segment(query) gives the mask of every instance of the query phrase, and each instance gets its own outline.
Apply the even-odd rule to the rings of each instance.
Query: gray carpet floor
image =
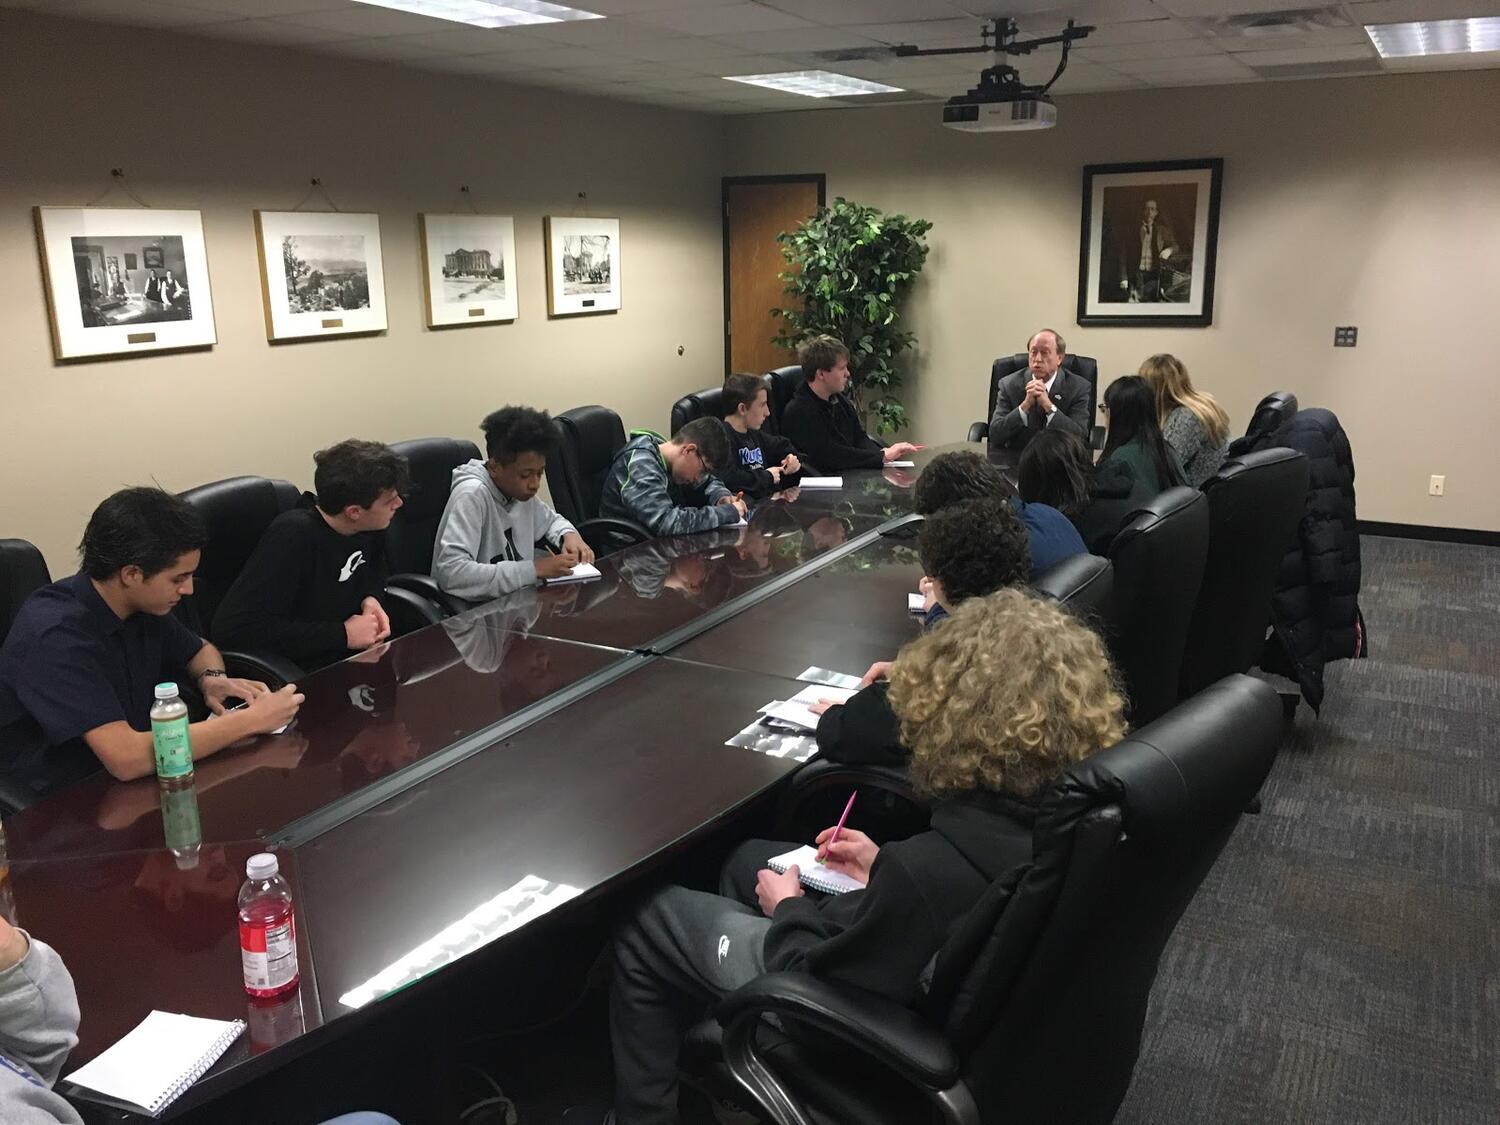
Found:
[[[1264,812],[1245,819],[1186,914],[1163,957],[1135,1079],[1116,1125],[1309,1122],[1492,1125],[1500,1121],[1500,549],[1365,537],[1362,604],[1370,633],[1370,659],[1331,665],[1322,716],[1301,708],[1263,793]]]

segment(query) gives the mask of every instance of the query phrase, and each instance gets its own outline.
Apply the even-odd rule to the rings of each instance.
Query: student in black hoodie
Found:
[[[954,608],[972,598],[985,596],[1002,588],[1024,585],[1032,568],[1026,530],[1003,499],[961,500],[927,516],[919,533],[918,554],[924,568],[930,605],[925,615],[927,629],[950,617]],[[860,690],[843,703],[822,698],[810,708],[821,716],[815,734],[822,757],[841,763],[904,764],[909,755],[901,737],[900,724],[887,698],[889,662],[878,662],[866,674]]]
[[[804,894],[795,866],[783,875],[760,869],[753,888],[728,883],[722,896],[671,886],[656,893],[616,937],[610,1016],[616,1075],[615,1121],[620,1125],[666,1125],[677,1120],[677,1058],[683,1032],[717,998],[768,971],[804,971],[914,1007],[921,997],[919,977],[956,922],[992,883],[1031,859],[1035,801],[1055,775],[1124,735],[1123,706],[1100,638],[1055,604],[1011,589],[964,603],[944,626],[905,647],[891,670],[891,700],[913,752],[912,781],[934,803],[930,830],[881,847],[847,824],[834,843],[827,828],[816,838],[828,866],[867,884],[864,890],[819,899]],[[768,858],[787,846],[759,841],[741,849]],[[725,872],[745,869],[733,858]]]
[[[762,426],[770,414],[768,399],[769,389],[764,378],[756,375],[737,373],[726,377],[722,393],[723,421],[731,448],[730,462],[719,474],[720,479],[731,492],[742,492],[754,497],[765,497],[777,490],[795,485],[801,473],[801,463],[790,442],[773,434],[764,433]]]
[[[843,343],[825,334],[808,339],[797,350],[805,381],[799,385],[785,409],[781,423],[783,436],[823,473],[838,473],[845,469],[880,468],[889,461],[903,459],[923,447],[905,441],[883,447],[863,429],[854,405],[844,393],[849,379],[849,350]]]
[[[213,636],[226,647],[275,653],[310,671],[369,648],[390,637],[390,621],[378,598],[387,576],[384,533],[411,484],[406,459],[378,442],[348,440],[315,454],[315,495],[304,493],[302,505],[272,520],[256,549],[218,607],[213,623]]]

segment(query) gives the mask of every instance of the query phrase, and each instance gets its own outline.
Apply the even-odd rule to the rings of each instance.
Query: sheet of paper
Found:
[[[756,720],[726,740],[725,745],[746,749],[772,757],[780,757],[799,762],[806,762],[818,751],[816,740],[811,732],[799,728],[790,731],[785,728],[768,725],[758,715]]]
[[[803,477],[799,485],[803,489],[837,489],[843,487],[843,479],[840,475],[832,477]]]
[[[806,706],[810,706],[823,699],[832,699],[839,703],[847,702],[850,697],[856,693],[857,688],[843,688],[830,685],[812,685],[802,689],[788,701]]]
[[[919,593],[908,593],[908,608],[910,613],[917,614],[921,614],[925,612],[925,599],[923,594]]]
[[[885,467],[890,468],[914,468],[916,463],[912,460],[893,460],[885,463]]]
[[[568,574],[547,579],[548,585],[595,580],[601,577],[601,573],[595,564],[580,561]]]
[[[814,666],[810,666],[797,676],[798,680],[837,687],[852,689],[858,689],[861,682],[860,677]]]
[[[760,709],[762,714],[772,719],[808,730],[815,730],[818,724],[819,716],[813,713],[806,704],[787,701],[774,701],[765,705]]]

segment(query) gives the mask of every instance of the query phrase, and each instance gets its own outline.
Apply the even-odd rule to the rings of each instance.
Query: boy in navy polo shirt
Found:
[[[314,494],[304,494],[301,506],[276,517],[219,605],[210,630],[212,637],[233,650],[269,652],[290,660],[309,671],[331,664],[390,638],[391,624],[379,598],[388,573],[385,554],[385,532],[411,484],[406,459],[380,442],[347,440],[315,454]]]
[[[240,739],[275,730],[291,720],[303,698],[292,685],[273,693],[263,683],[226,677],[221,652],[185,627],[171,612],[181,598],[190,594],[206,530],[199,515],[184,501],[157,488],[140,487],[117,491],[95,510],[83,535],[81,573],[34,591],[21,606],[0,651],[0,771],[33,798],[104,765],[115,778],[126,780],[151,775],[155,768],[149,716],[155,683],[166,680],[195,683],[217,718],[190,726],[193,757],[199,760]],[[249,706],[224,715],[226,698],[244,699]]]

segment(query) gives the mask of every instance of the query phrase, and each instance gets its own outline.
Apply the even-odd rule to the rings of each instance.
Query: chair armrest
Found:
[[[579,523],[576,529],[580,535],[598,555],[604,555],[625,546],[648,541],[654,537],[648,529],[635,521],[610,517],[597,517]]]
[[[440,608],[447,617],[464,611],[468,607],[441,590],[436,581],[431,575],[414,572],[394,574],[387,579],[387,587],[396,587],[416,594]]]
[[[231,676],[258,680],[264,682],[274,690],[287,684],[299,682],[306,674],[305,670],[289,659],[272,653],[231,650],[221,650],[225,663],[226,672]]]
[[[734,1054],[733,1040],[752,1035],[761,1016],[773,1013],[812,1027],[862,1051],[907,1080],[935,1091],[947,1090],[960,1079],[960,1061],[943,1035],[915,1013],[885,998],[833,985],[801,971],[764,974],[724,997],[715,1008],[715,1017],[725,1029],[726,1057]]]
[[[967,436],[967,441],[972,442],[977,442],[986,441],[988,437],[989,427],[989,423],[980,421],[971,424]]]
[[[390,618],[393,637],[404,635],[440,621],[449,615],[438,605],[419,594],[399,586],[388,586],[383,590],[382,603]]]

